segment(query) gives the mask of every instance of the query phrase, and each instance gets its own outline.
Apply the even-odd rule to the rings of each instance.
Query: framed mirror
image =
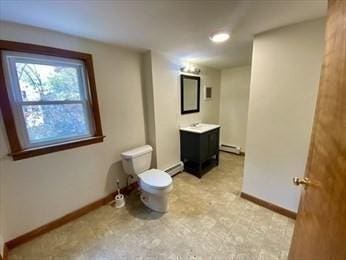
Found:
[[[184,75],[182,73],[181,78],[181,114],[195,113],[200,111],[200,77],[196,76]]]

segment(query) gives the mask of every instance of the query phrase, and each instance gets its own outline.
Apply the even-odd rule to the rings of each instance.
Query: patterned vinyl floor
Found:
[[[159,260],[163,259],[186,260],[202,259],[259,260],[268,260],[287,259],[288,252],[294,226],[294,221],[245,200],[239,197],[241,187],[244,157],[224,153],[220,153],[220,165],[212,170],[200,179],[186,173],[182,173],[174,177],[174,188],[170,196],[170,209],[168,213],[163,215],[149,210],[143,206],[139,200],[138,192],[133,192],[127,199],[127,206],[121,209],[116,209],[110,206],[104,206],[80,218],[10,251],[10,260],[20,259],[24,260],[61,260],[78,259],[99,260],[142,259]]]

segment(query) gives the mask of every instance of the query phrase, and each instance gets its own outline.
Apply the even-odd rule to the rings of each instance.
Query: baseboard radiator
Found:
[[[241,148],[238,146],[231,145],[221,144],[220,148],[218,149],[221,151],[223,151],[232,153],[240,155],[241,153]]]
[[[181,161],[176,164],[164,170],[166,172],[171,176],[173,176],[184,170],[184,166],[183,161],[182,163]]]

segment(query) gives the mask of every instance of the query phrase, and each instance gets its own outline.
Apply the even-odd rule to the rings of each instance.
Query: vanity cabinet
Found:
[[[219,139],[220,127],[201,133],[180,130],[181,159],[184,164],[184,170],[195,175],[200,178],[208,171],[219,163]]]

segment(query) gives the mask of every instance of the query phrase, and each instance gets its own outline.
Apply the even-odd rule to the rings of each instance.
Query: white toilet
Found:
[[[143,203],[149,208],[155,211],[162,212],[168,212],[168,196],[173,187],[172,183],[172,179],[170,175],[163,171],[156,169],[150,169],[153,148],[149,145],[145,145],[128,151],[126,151],[121,154],[122,158],[122,164],[125,172],[130,175],[139,177],[139,184],[141,191],[140,197]]]

